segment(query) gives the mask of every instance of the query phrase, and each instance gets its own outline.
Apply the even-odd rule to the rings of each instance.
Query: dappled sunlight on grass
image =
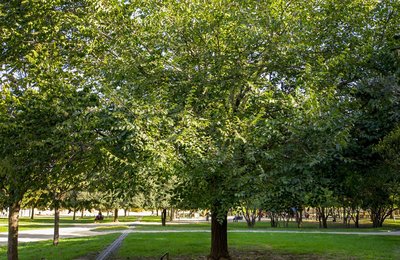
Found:
[[[102,235],[90,237],[78,238],[65,239],[61,239],[58,246],[53,246],[51,240],[39,242],[25,243],[20,243],[19,248],[19,253],[20,259],[27,260],[47,259],[68,260],[83,256],[90,254],[96,254],[102,250],[116,239],[120,234],[109,234],[107,235]],[[0,248],[0,259],[6,259],[7,248],[4,246]]]
[[[233,251],[248,252],[256,251],[262,255],[266,254],[285,255],[290,254],[291,259],[296,259],[296,255],[305,260],[307,255],[319,257],[329,255],[329,258],[336,259],[352,258],[369,259],[395,259],[399,250],[400,237],[394,236],[343,235],[300,233],[302,234],[294,233],[289,234],[283,233],[230,233],[228,236],[229,242],[229,246]],[[169,233],[155,234],[157,233],[145,234],[131,233],[125,240],[119,252],[119,256],[123,258],[131,257],[134,259],[140,259],[140,257],[159,257],[164,253],[169,251],[171,258],[184,255],[190,257],[206,256],[209,252],[210,242],[210,233]]]

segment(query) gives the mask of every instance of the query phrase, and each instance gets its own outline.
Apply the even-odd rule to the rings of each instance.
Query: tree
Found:
[[[334,152],[347,135],[346,122],[335,128],[335,123],[340,122],[340,109],[329,109],[335,101],[341,104],[346,103],[338,93],[339,88],[351,88],[358,70],[363,70],[363,63],[358,60],[373,47],[371,25],[382,23],[385,19],[373,13],[383,9],[376,1],[346,1],[339,3],[314,1],[308,3],[272,1],[266,4],[255,2],[238,4],[229,1],[193,2],[180,2],[166,1],[158,3],[144,1],[140,3],[116,3],[109,14],[113,24],[119,24],[116,29],[102,28],[110,44],[107,68],[103,70],[114,93],[123,96],[123,104],[130,109],[123,117],[128,125],[140,128],[147,138],[146,145],[153,143],[151,155],[170,160],[175,170],[166,172],[178,173],[179,181],[176,191],[178,198],[194,208],[210,208],[212,212],[212,234],[211,259],[229,258],[226,228],[226,215],[229,208],[239,202],[238,194],[246,186],[241,182],[252,177],[268,177],[266,173],[277,167],[268,156],[283,150],[281,146],[306,138],[292,150],[305,159],[291,164],[291,168],[306,174],[305,180],[313,180],[306,177],[315,173],[315,178],[319,177],[318,171],[322,166],[331,164]],[[283,118],[301,110],[295,122]],[[253,152],[242,152],[247,150],[256,152],[255,158],[268,160],[246,160],[247,156],[252,157]],[[306,134],[301,135],[302,122],[307,122]],[[161,154],[154,147],[167,148],[168,153]],[[252,141],[256,135],[263,141],[261,145]],[[146,114],[147,126],[142,122]],[[282,155],[280,163],[287,162]],[[345,130],[334,132],[344,126]]]
[[[88,52],[89,34],[84,25],[89,21],[84,19],[89,6],[80,1],[48,1],[45,3],[12,1],[0,4],[2,14],[0,19],[1,29],[1,35],[3,42],[1,56],[1,101],[0,106],[1,130],[0,152],[1,164],[8,170],[2,171],[1,180],[2,190],[6,193],[9,210],[9,226],[8,259],[18,259],[17,245],[18,241],[18,215],[22,198],[27,191],[42,189],[47,185],[54,162],[59,162],[61,154],[66,151],[66,144],[59,139],[62,129],[67,130],[65,126],[82,116],[86,115],[91,104],[74,108],[70,102],[79,96],[92,97],[89,85],[84,76],[84,57]],[[71,137],[74,133],[63,132],[63,137]]]

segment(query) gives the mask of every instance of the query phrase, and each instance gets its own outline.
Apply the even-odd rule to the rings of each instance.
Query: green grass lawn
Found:
[[[120,234],[111,234],[107,235],[101,235],[92,237],[61,239],[58,246],[53,246],[52,241],[48,241],[27,243],[19,243],[19,259],[28,260],[36,260],[40,259],[51,260],[68,260],[75,259],[82,256],[95,256],[115,240]],[[6,259],[7,247],[0,247],[0,259]]]
[[[97,227],[93,229],[90,230],[93,231],[102,232],[109,231],[114,231],[125,230],[129,229],[129,226],[124,225],[120,225],[118,226],[107,226]]]
[[[394,222],[391,220],[387,220],[382,228],[372,228],[371,223],[367,222],[361,224],[359,228],[350,227],[350,228],[345,227],[342,223],[334,223],[332,222],[328,224],[328,228],[326,229],[319,228],[318,222],[312,221],[308,221],[304,222],[302,228],[297,228],[297,224],[293,221],[289,223],[288,227],[284,227],[282,225],[273,229],[268,221],[257,222],[254,228],[251,229],[258,230],[286,230],[301,231],[308,232],[306,231],[330,232],[334,231],[335,232],[386,232],[392,230],[396,230],[400,229],[400,221]],[[148,225],[150,224],[143,225],[137,224],[135,229],[142,230],[201,230],[210,230],[210,222],[188,223],[180,224],[173,222],[167,222],[167,226],[163,227],[159,224],[155,225]],[[228,230],[247,230],[248,228],[246,222],[228,222]]]
[[[19,225],[19,230],[43,229],[44,228],[53,228],[54,218],[45,216],[47,217],[37,217],[33,219],[33,220],[27,217],[20,218]],[[78,218],[74,220],[70,217],[60,217],[60,226],[66,227],[71,226],[78,224],[85,224],[94,223],[94,217],[90,217]],[[0,218],[0,232],[7,232],[8,229],[7,224],[7,218]],[[132,222],[138,220],[138,218],[134,216],[128,216],[126,217],[119,217],[119,222]],[[104,220],[98,223],[113,223],[113,217],[105,217]]]
[[[143,222],[160,222],[161,224],[161,216],[144,216],[140,218],[140,221]],[[169,219],[168,217],[168,219],[167,222]]]
[[[251,255],[255,253],[263,259],[314,259],[322,256],[325,259],[397,259],[400,254],[400,236],[339,234],[309,233],[315,229],[309,228],[300,233],[256,233],[246,232],[246,223],[230,223],[229,246],[232,255],[237,256]],[[172,259],[178,256],[198,257],[208,255],[210,247],[210,232],[182,232],[180,233],[131,233],[124,241],[119,253],[120,259],[142,259],[147,256],[155,260],[168,251]],[[105,235],[73,239],[63,239],[57,247],[52,246],[51,241],[26,243],[21,243],[19,248],[20,254],[20,259],[72,259],[82,256],[93,257],[121,234]],[[209,230],[209,223],[201,223],[197,224],[169,225],[163,227],[154,225],[135,227],[142,230]],[[2,246],[0,250],[0,259],[6,259],[6,247]],[[98,229],[98,231],[108,230],[121,227],[112,226],[106,226]],[[258,229],[267,229],[261,222]],[[328,231],[336,231],[336,229],[328,229]],[[281,227],[273,230],[283,230]],[[242,231],[244,232],[233,232],[233,230]],[[126,230],[127,226],[121,226]]]
[[[82,218],[78,217],[74,220],[73,221],[72,217],[61,217],[60,219],[60,223],[63,224],[77,224],[94,223],[94,217],[90,216],[86,216]],[[22,217],[20,218],[20,222],[21,224],[28,223],[53,223],[54,219],[52,216],[36,216],[33,220],[27,217]],[[137,221],[138,217],[134,216],[130,216],[124,217],[125,216],[121,216],[118,218],[119,222],[130,222]],[[113,217],[111,216],[108,217],[104,215],[104,219],[101,223],[108,223],[113,221]],[[8,219],[6,218],[0,218],[0,224],[7,224]]]
[[[237,252],[241,252],[245,255],[252,253],[256,251],[258,254],[284,256],[290,254],[292,257],[307,258],[307,255],[317,255],[337,259],[398,259],[400,252],[400,237],[396,236],[347,235],[318,234],[304,233],[299,234],[273,233],[229,233],[229,246],[232,251]],[[196,257],[200,256],[204,256],[209,253],[210,241],[210,233],[164,233],[160,234],[154,233],[140,234],[131,233],[124,241],[119,251],[118,256],[122,259],[139,259],[142,257],[159,257],[168,251],[171,257],[184,256]]]

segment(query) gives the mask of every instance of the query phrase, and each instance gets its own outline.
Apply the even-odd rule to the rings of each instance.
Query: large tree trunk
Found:
[[[118,208],[114,209],[114,217],[113,222],[118,222],[118,209],[116,209]]]
[[[168,209],[164,208],[161,213],[161,216],[162,226],[166,226],[167,211],[167,210]]]
[[[59,224],[60,220],[59,203],[57,199],[54,204],[54,227],[53,244],[55,246],[57,246],[59,242]]]
[[[214,211],[213,209],[211,217],[211,252],[208,258],[210,260],[216,260],[231,259],[229,255],[228,248],[227,225],[227,213],[224,213],[222,220],[217,218],[218,215],[215,209]]]
[[[20,206],[20,202],[18,201],[19,202],[15,202],[9,207],[8,226],[8,250],[7,254],[8,256],[8,260],[18,260],[18,227]]]

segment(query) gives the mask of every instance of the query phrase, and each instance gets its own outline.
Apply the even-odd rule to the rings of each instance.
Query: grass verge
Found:
[[[102,235],[90,237],[63,239],[60,242],[58,246],[53,246],[51,240],[38,242],[24,243],[20,243],[19,248],[19,258],[26,260],[35,260],[39,259],[48,260],[69,260],[84,256],[90,255],[95,256],[116,239],[121,234],[109,234],[107,235]],[[0,259],[7,259],[7,247],[5,246],[0,247]]]

